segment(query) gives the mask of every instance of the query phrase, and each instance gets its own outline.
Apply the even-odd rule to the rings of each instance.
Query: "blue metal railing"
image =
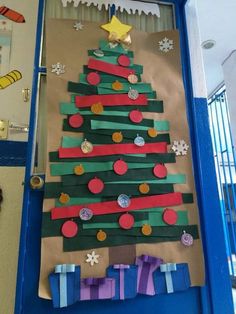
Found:
[[[229,257],[230,271],[231,275],[236,276],[236,268],[234,268],[236,255],[236,157],[235,148],[233,144],[231,131],[229,114],[228,109],[228,105],[225,87],[223,86],[208,100],[208,107],[212,140],[213,146],[218,183],[219,196],[221,201],[222,217],[224,224],[224,228],[227,251],[228,259]]]

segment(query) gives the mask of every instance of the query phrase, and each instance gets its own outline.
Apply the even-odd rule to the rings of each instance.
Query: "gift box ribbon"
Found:
[[[75,272],[75,264],[61,264],[55,266],[55,273],[59,273],[60,275],[59,279],[60,291],[60,307],[66,307],[67,305],[67,273],[70,272]]]
[[[119,287],[120,289],[119,291],[120,295],[120,299],[123,300],[125,299],[124,286],[124,271],[125,269],[129,269],[130,267],[130,265],[122,264],[114,264],[113,267],[114,269],[118,269],[119,271],[119,275],[120,283]]]
[[[138,258],[142,261],[142,267],[140,275],[138,291],[139,293],[152,295],[153,289],[153,281],[152,277],[153,275],[153,271],[160,266],[163,262],[163,260],[157,257],[153,257],[148,255],[142,255]]]
[[[166,263],[168,264],[164,264],[160,265],[160,271],[165,273],[165,278],[167,290],[167,293],[173,293],[174,291],[173,287],[173,283],[171,273],[172,271],[176,271],[177,269],[176,264],[174,263]]]
[[[90,287],[90,298],[93,299],[99,299],[99,286],[105,284],[106,280],[106,278],[97,278],[89,277],[91,278],[86,278],[83,280],[85,285],[91,286]]]

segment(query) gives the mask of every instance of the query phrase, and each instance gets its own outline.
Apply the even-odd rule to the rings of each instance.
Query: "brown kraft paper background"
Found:
[[[64,116],[59,114],[59,102],[70,102],[70,95],[67,91],[68,80],[78,82],[79,74],[83,72],[82,66],[87,64],[88,60],[87,50],[98,48],[99,40],[107,37],[107,33],[100,28],[101,24],[84,22],[84,29],[76,32],[73,28],[75,20],[69,20],[51,19],[47,21],[46,28],[47,68],[48,68],[47,83],[47,152],[58,150],[63,135],[71,136],[69,132],[62,132],[62,121]],[[183,139],[190,144],[188,126],[186,116],[185,96],[183,86],[181,69],[178,31],[173,31],[154,33],[148,33],[132,30],[131,32],[132,44],[131,49],[134,53],[134,63],[143,65],[144,71],[142,78],[143,82],[151,83],[153,90],[157,91],[158,99],[164,101],[164,114],[146,113],[144,117],[170,121],[170,133],[171,141]],[[93,249],[74,252],[63,252],[63,237],[41,238],[41,269],[39,287],[39,296],[43,298],[51,298],[48,283],[48,274],[53,271],[56,264],[67,263],[81,264],[82,277],[100,277],[105,275],[106,267],[113,263],[133,263],[135,255],[148,254],[161,257],[167,262],[185,262],[189,264],[192,286],[199,286],[204,284],[204,264],[201,240],[195,240],[193,246],[188,248],[183,246],[180,242],[169,242],[154,244],[140,244],[129,246],[96,249],[96,254],[100,254],[99,263],[92,267],[85,262],[86,256]],[[188,155],[177,157],[177,162],[173,164],[167,164],[169,174],[181,173],[186,174],[187,180],[186,184],[175,184],[175,192],[193,192],[195,204],[185,204],[173,208],[177,210],[188,209],[189,224],[199,224],[196,196],[192,172],[191,151],[189,149]],[[160,52],[158,42],[165,37],[174,40],[174,49],[166,53]],[[51,65],[58,62],[64,64],[66,72],[59,76],[51,72]],[[50,211],[54,204],[54,199],[45,199],[43,207],[44,212]],[[46,182],[60,181],[60,177],[51,177],[49,171],[49,162],[47,162],[46,177]]]

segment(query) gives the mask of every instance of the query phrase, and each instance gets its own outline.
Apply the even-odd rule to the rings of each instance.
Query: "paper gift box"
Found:
[[[137,294],[137,281],[138,267],[137,265],[115,264],[110,266],[107,269],[107,276],[115,279],[115,294],[113,298],[111,299],[116,300],[122,300],[131,298],[135,298]]]
[[[173,263],[168,263],[166,264],[162,264],[158,270],[154,273],[154,282],[156,294],[171,293],[188,289],[191,285],[190,277],[189,273],[188,264],[186,263],[175,264]]]
[[[103,277],[105,278],[86,278],[81,280],[80,300],[92,300],[107,299],[111,299],[114,297],[115,293],[115,279],[111,278]]]
[[[75,303],[80,299],[80,266],[76,266],[73,264],[64,264],[55,266],[55,271],[49,275],[49,281],[53,305],[55,308],[59,308],[66,307]]]
[[[154,295],[155,295],[155,290],[153,278],[153,274],[160,266],[163,262],[161,258],[149,256],[150,255],[142,255],[138,257],[136,257],[136,262],[134,263],[138,266],[137,291],[139,294]]]

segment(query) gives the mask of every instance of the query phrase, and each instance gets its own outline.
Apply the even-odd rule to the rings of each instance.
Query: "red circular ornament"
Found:
[[[67,221],[63,223],[61,230],[63,236],[67,238],[72,238],[76,236],[78,232],[78,228],[77,224],[73,221]]]
[[[81,125],[82,127],[82,125],[84,121],[83,117],[78,113],[78,114],[73,115],[69,117],[69,125],[74,128],[79,128]]]
[[[122,214],[119,219],[119,224],[122,229],[127,229],[127,230],[132,228],[134,224],[134,218],[131,214],[127,213],[126,214]]]
[[[86,79],[87,77],[87,82],[91,85],[97,85],[99,84],[101,79],[99,74],[96,72],[90,72],[89,74],[88,72]]]
[[[101,193],[104,188],[104,184],[102,180],[98,178],[93,178],[95,179],[91,179],[88,184],[88,188],[93,194],[97,194]]]
[[[165,178],[167,175],[167,168],[162,164],[158,164],[153,168],[153,172],[156,177],[161,178]]]
[[[128,67],[130,64],[130,60],[128,56],[124,55],[121,55],[119,56],[117,62],[118,60],[119,65],[126,67]]]
[[[133,110],[129,113],[129,117],[132,122],[136,123],[140,123],[143,119],[143,117],[142,112],[141,112],[138,110]]]
[[[168,209],[168,208],[164,210],[162,218],[165,223],[169,225],[175,225],[178,219],[178,215],[176,211],[172,209]]]
[[[128,170],[128,166],[126,162],[122,160],[118,160],[114,162],[113,167],[114,172],[119,175],[124,175]]]

